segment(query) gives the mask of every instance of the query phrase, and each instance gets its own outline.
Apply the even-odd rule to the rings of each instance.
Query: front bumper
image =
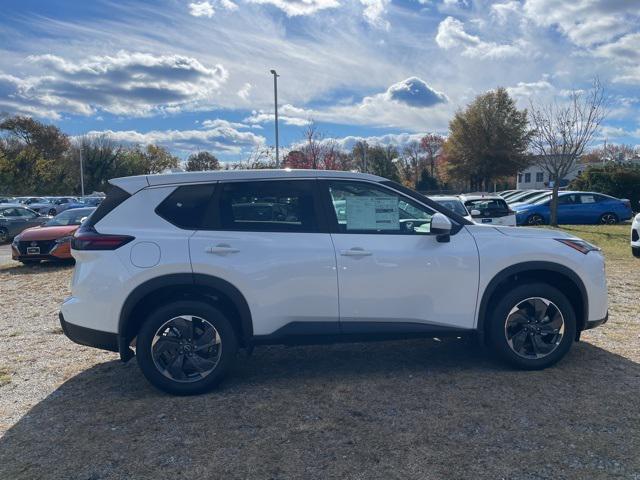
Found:
[[[119,352],[118,337],[116,333],[107,332],[91,329],[66,322],[63,315],[60,311],[59,318],[64,334],[71,340],[78,344],[115,352]]]
[[[598,320],[588,321],[586,323],[584,330],[587,330],[595,328],[604,324],[608,321],[609,315],[608,310],[604,318]]]

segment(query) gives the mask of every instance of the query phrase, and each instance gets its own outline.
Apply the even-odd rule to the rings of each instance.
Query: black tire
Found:
[[[640,247],[632,247],[632,253],[634,257],[639,258],[640,258]]]
[[[235,331],[229,319],[217,309],[204,302],[183,300],[162,306],[149,315],[138,333],[136,344],[136,353],[138,364],[144,375],[151,384],[163,391],[178,395],[191,395],[203,393],[215,387],[222,379],[234,361],[238,347],[238,343]],[[200,379],[186,379],[181,381],[170,377],[169,369],[165,369],[163,374],[158,364],[161,360],[158,355],[152,355],[152,342],[157,332],[170,321],[181,316],[194,316],[207,323],[213,327],[218,336],[221,352],[215,362],[208,357],[205,361],[215,363],[213,369]],[[181,373],[184,374],[185,364],[185,354],[182,354]],[[180,364],[178,355],[170,357]],[[190,355],[194,360],[197,356],[192,349]],[[188,358],[186,362],[192,362]]]
[[[530,225],[532,226],[537,225],[541,225],[545,224],[544,219],[541,215],[537,214],[532,214],[534,215],[529,216],[526,221],[526,225]]]
[[[32,265],[36,265],[41,263],[41,260],[37,259],[21,259],[23,260],[18,260],[26,266]]]
[[[616,224],[620,221],[619,220],[616,214],[609,212],[605,213],[600,216],[600,223],[602,224],[606,224],[611,225]]]
[[[10,241],[11,239],[9,233],[7,229],[2,227],[1,229],[0,227],[0,243],[5,243]]]
[[[498,356],[512,365],[521,369],[530,370],[544,369],[558,362],[569,350],[576,336],[576,319],[574,309],[565,295],[556,288],[544,283],[528,283],[516,287],[506,293],[498,300],[493,309],[489,314],[488,335],[489,345]],[[511,310],[521,305],[529,299],[538,297],[547,300],[553,303],[562,316],[564,331],[559,339],[550,342],[545,346],[554,345],[553,350],[539,358],[532,358],[523,356],[514,350],[507,339],[507,319]],[[531,333],[523,332],[526,337],[522,347],[532,347]],[[525,325],[520,328],[535,328],[535,324]]]

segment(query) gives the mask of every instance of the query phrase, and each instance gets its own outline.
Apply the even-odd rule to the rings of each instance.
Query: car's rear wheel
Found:
[[[215,308],[205,303],[196,301],[179,301],[161,307],[150,315],[141,328],[136,341],[136,354],[140,368],[147,379],[156,387],[167,392],[180,395],[188,395],[202,393],[212,388],[220,382],[235,358],[238,346],[235,332],[233,326],[224,314]]]
[[[57,214],[56,210],[52,208],[48,211],[48,215],[53,216],[55,216]]]
[[[610,224],[610,225],[619,223],[618,222],[618,216],[613,213],[605,213],[601,215],[600,219],[600,223],[603,224]]]
[[[0,229],[0,243],[5,243],[9,241],[10,239],[9,233],[7,229],[2,227]]]
[[[529,216],[526,221],[527,225],[543,225],[544,223],[544,219],[541,215],[537,214],[532,214],[534,215]]]
[[[500,357],[516,367],[529,370],[546,368],[558,362],[569,350],[576,334],[576,319],[574,310],[570,302],[564,294],[554,287],[543,283],[527,283],[514,288],[497,301],[489,319],[489,341],[494,350]]]

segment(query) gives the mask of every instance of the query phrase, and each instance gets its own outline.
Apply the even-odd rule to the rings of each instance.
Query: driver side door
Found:
[[[479,264],[477,248],[471,235],[464,227],[452,235],[449,242],[439,242],[436,236],[430,234],[430,220],[435,211],[392,189],[374,182],[346,180],[321,180],[337,262],[340,320],[342,333],[390,332],[404,332],[421,331],[431,327],[473,328],[478,286]]]

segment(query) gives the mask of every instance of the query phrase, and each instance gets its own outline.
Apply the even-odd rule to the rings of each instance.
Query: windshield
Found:
[[[460,200],[452,199],[445,199],[431,198],[439,204],[452,211],[462,216],[468,216],[469,214],[462,202]]]
[[[47,222],[46,222],[44,226],[61,226],[80,225],[84,219],[85,219],[95,211],[95,208],[82,208],[78,209],[74,209],[63,212]]]

